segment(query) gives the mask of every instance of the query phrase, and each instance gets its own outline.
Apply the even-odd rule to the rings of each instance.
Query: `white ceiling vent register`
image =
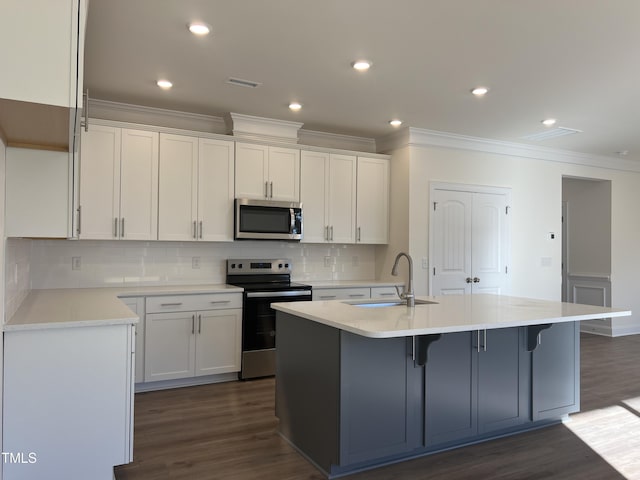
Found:
[[[558,137],[575,134],[582,133],[581,130],[564,127],[558,127],[549,129],[534,134],[526,135],[519,138],[532,141],[542,141]]]
[[[256,88],[260,86],[261,84],[262,83],[258,82],[253,81],[231,77],[229,77],[226,83],[237,86],[240,86],[248,88]]]

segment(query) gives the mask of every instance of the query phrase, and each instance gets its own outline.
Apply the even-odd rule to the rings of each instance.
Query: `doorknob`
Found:
[[[474,277],[473,279],[473,283],[479,283],[480,281],[481,280],[477,277]]]
[[[472,278],[470,277],[468,277],[465,279],[466,283],[472,283]]]

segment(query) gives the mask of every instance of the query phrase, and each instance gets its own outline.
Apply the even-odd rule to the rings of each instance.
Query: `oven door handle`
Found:
[[[246,298],[273,298],[275,302],[277,298],[282,297],[301,297],[305,296],[307,297],[311,297],[311,291],[307,290],[301,290],[297,291],[276,291],[278,292],[268,291],[262,292],[260,291],[246,292]]]
[[[290,228],[289,233],[292,234],[294,233],[295,227],[295,213],[293,208],[290,208]]]

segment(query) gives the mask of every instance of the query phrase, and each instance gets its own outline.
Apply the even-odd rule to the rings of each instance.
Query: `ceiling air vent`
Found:
[[[245,87],[250,88],[255,88],[260,87],[261,83],[248,80],[241,79],[232,77],[230,77],[227,81],[226,83],[233,85]]]
[[[558,127],[550,129],[544,131],[533,134],[527,135],[520,137],[521,139],[533,141],[542,141],[557,137],[575,134],[583,132],[581,130],[573,129],[565,127]]]

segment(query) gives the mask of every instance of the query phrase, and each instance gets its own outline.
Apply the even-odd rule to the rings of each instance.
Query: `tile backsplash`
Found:
[[[31,288],[31,247],[32,241],[27,239],[13,239],[7,239],[5,246],[5,318],[9,318],[13,315],[29,292]]]
[[[293,279],[299,281],[326,280],[363,280],[375,278],[375,246],[367,245],[307,244],[301,243],[248,241],[223,243],[211,242],[172,242],[29,240],[10,239],[7,254],[7,286],[11,268],[17,268],[20,285],[16,285],[16,291],[29,284],[34,289],[153,285],[225,283],[226,258],[291,258],[293,266]],[[9,268],[11,263],[17,266]]]

